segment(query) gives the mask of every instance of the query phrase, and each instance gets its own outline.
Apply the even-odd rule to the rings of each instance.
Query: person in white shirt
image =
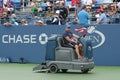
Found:
[[[62,20],[64,18],[60,15],[60,11],[58,9],[56,12],[56,16],[55,14],[52,20],[52,24],[57,25],[62,25]]]
[[[120,10],[120,3],[119,1],[117,5],[119,10]]]

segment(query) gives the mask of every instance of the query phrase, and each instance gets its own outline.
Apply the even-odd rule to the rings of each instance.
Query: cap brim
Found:
[[[65,27],[68,28],[72,28],[70,27]]]

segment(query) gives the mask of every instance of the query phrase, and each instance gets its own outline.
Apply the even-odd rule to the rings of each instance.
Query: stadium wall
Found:
[[[54,34],[59,34],[60,36],[63,32],[64,33],[65,26],[54,26],[50,25],[52,26],[45,26],[41,27],[33,26],[26,26],[8,27],[0,26],[0,57],[6,57],[10,58],[11,62],[20,62],[20,58],[24,58],[26,63],[40,63],[44,61],[45,61],[46,45],[45,45],[49,37]],[[91,28],[87,30],[89,30],[89,32],[84,39],[87,40],[91,40],[93,44],[94,52],[94,56],[95,64],[98,65],[108,65],[115,66],[119,65],[120,67],[120,51],[119,53],[120,47],[120,25],[118,24],[119,25],[115,24],[117,25],[97,25],[92,27],[88,27]],[[76,30],[73,29],[76,29],[80,27],[80,25],[72,25],[72,29],[71,29],[73,33],[75,33],[79,35],[82,35],[79,33],[74,31]]]

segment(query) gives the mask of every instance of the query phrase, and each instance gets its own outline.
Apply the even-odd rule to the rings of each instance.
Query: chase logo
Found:
[[[95,29],[97,28],[94,26],[89,26],[87,29],[87,33],[90,33],[84,38],[86,41],[90,40],[92,42],[93,48],[97,48],[101,46],[105,43],[105,35],[101,32]]]
[[[2,38],[2,43],[5,44],[12,44],[10,43],[15,44],[17,43],[22,44],[35,44],[39,43],[43,45],[47,43],[48,42],[48,38],[47,34],[43,33],[41,33],[41,34],[37,36],[36,34],[32,34],[28,35],[29,34],[19,35],[3,35]]]
[[[39,42],[42,44],[46,44],[48,42],[48,38],[47,34],[43,33],[39,36]]]

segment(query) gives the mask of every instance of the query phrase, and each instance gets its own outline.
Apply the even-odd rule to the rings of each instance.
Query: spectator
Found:
[[[105,0],[96,0],[96,4],[103,4],[103,1]]]
[[[3,0],[3,3],[4,5],[8,3],[6,2],[9,0]]]
[[[94,6],[97,2],[97,0],[92,0]]]
[[[22,19],[21,21],[21,25],[25,26],[28,25],[27,20],[26,19]]]
[[[34,15],[34,16],[38,16],[38,5],[36,1],[37,0],[33,0],[33,2],[31,4],[32,9],[31,10]]]
[[[44,25],[43,21],[39,20],[37,21],[36,22],[36,26],[43,26]]]
[[[91,19],[93,14],[90,7],[87,7],[87,11],[90,17]],[[88,21],[88,24],[90,24],[90,18]]]
[[[7,8],[7,0],[3,2],[3,9]]]
[[[15,24],[18,25],[18,23],[16,21],[16,14],[12,14],[11,16],[11,20],[14,19],[15,20]]]
[[[9,22],[9,18],[7,13],[5,12],[4,11],[1,19],[1,24],[3,24]]]
[[[100,4],[100,8],[103,12],[103,10],[108,10],[108,4],[104,5],[106,4]]]
[[[72,0],[72,6],[74,6],[81,1],[79,0]]]
[[[68,11],[64,6],[64,2],[62,0],[60,3],[60,14],[63,18],[65,21],[68,15]]]
[[[8,12],[10,15],[14,12],[14,2],[10,0],[8,0],[7,4]]]
[[[78,4],[77,2],[77,6],[76,4],[74,15],[75,13],[75,17],[77,17],[78,13],[82,10],[82,5],[80,1]]]
[[[38,0],[38,6],[40,9],[41,7],[43,11],[44,10],[45,12],[46,8],[46,3],[45,5],[44,0]]]
[[[16,14],[12,14],[11,17],[12,18],[16,19]]]
[[[52,22],[51,23],[55,25],[62,25],[62,19],[63,19],[61,15],[60,16],[60,11],[58,10],[57,9],[56,14],[52,20]]]
[[[117,10],[117,2],[113,2],[115,3],[110,4],[110,8],[112,5],[113,9]]]
[[[90,17],[92,16],[92,12],[90,6],[89,8],[88,6],[86,11],[89,13]]]
[[[107,18],[105,13],[103,13],[105,12],[100,9],[97,10],[97,11],[99,14],[99,18],[98,18],[96,23],[99,24],[107,24]]]
[[[59,10],[60,8],[60,1],[56,1],[55,6],[54,5],[55,10]]]
[[[4,2],[3,8],[8,8],[9,11],[10,9],[13,10],[14,8],[14,2],[10,0],[4,0],[3,4]]]
[[[1,20],[1,24],[4,24],[9,22],[8,19],[10,18],[6,17],[2,17]]]
[[[112,4],[110,7],[110,11],[108,13],[109,15],[113,15],[116,14],[116,10],[114,6]]]
[[[49,1],[46,2],[46,3],[48,7],[52,6],[51,2]]]
[[[46,17],[52,17],[54,14],[53,9],[50,7],[47,8]]]
[[[18,24],[15,20],[15,19],[12,18],[10,21],[10,25],[13,26],[18,26]]]
[[[103,11],[104,10],[105,11],[105,10],[108,10],[111,4],[113,6],[114,5],[115,8],[115,4],[113,3],[113,0],[100,0],[102,2],[100,3],[100,8]],[[116,8],[115,9],[116,9]]]
[[[43,17],[43,9],[40,7],[38,10],[39,16],[42,17]]]
[[[118,10],[120,10],[120,2],[117,3]]]
[[[8,15],[7,12],[3,12],[2,18],[3,17],[7,17],[8,19]]]
[[[37,7],[38,5],[36,0],[33,0],[31,4],[31,7]]]
[[[84,25],[89,24],[89,18],[90,18],[89,14],[86,10],[86,8],[87,7],[83,6],[82,11],[81,10],[78,14],[79,24],[80,24]]]
[[[113,0],[113,4],[115,8],[115,9],[120,8],[119,6],[120,4],[120,0]]]

